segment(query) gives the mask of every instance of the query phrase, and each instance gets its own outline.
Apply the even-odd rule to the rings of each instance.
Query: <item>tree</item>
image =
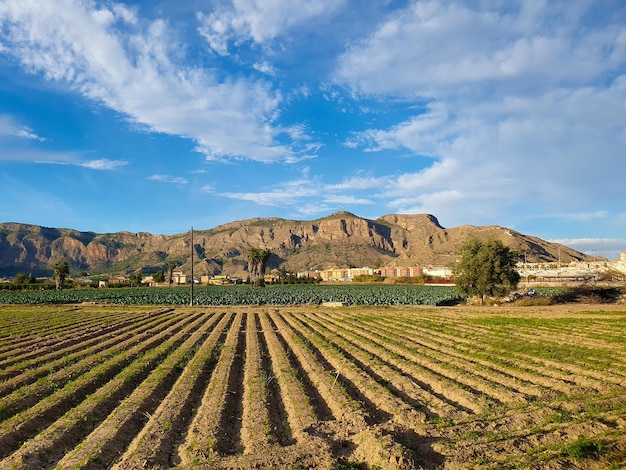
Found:
[[[170,287],[173,282],[173,272],[174,270],[177,266],[177,262],[173,261],[169,261],[167,262],[168,274],[168,283]]]
[[[161,283],[165,281],[165,275],[163,270],[160,270],[153,274],[153,281],[157,283]]]
[[[516,260],[516,255],[499,240],[491,239],[484,241],[472,237],[464,243],[459,252],[459,260],[454,268],[455,280],[458,291],[467,296],[479,296],[483,305],[486,296],[500,297],[516,289],[520,276],[515,268]]]
[[[132,286],[140,287],[142,283],[142,275],[141,270],[137,270],[129,275],[129,280]]]
[[[34,283],[35,281],[34,277],[32,275],[24,273],[19,273],[15,275],[13,283],[17,285],[24,285]]]
[[[250,284],[256,287],[265,287],[264,278],[267,262],[271,253],[268,249],[250,248],[248,255],[248,270],[250,278]]]
[[[68,262],[65,260],[60,260],[53,266],[54,278],[56,285],[56,290],[61,290],[65,282],[66,277],[68,276],[70,271]]]

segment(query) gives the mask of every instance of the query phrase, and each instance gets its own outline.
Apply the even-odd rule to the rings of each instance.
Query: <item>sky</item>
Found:
[[[623,0],[366,0],[192,0],[186,1],[0,0],[0,222],[17,222],[103,233],[123,231],[171,234],[207,229],[233,221],[262,216],[310,221],[344,209],[369,220],[393,213],[435,215],[443,227],[498,225],[569,246],[589,254],[615,259],[626,246],[626,5]]]

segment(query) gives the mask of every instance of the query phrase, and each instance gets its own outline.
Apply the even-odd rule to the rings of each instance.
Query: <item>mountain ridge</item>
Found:
[[[268,263],[269,269],[282,267],[292,272],[340,267],[384,266],[449,265],[454,262],[460,246],[470,237],[496,238],[531,261],[556,261],[589,260],[589,256],[565,246],[556,244],[497,225],[485,226],[466,225],[445,229],[432,214],[388,214],[375,219],[366,219],[344,210],[314,220],[293,220],[274,217],[237,220],[208,229],[194,230],[194,272],[198,274],[246,276],[247,251],[252,247],[269,249],[272,253]],[[175,261],[182,271],[191,268],[191,240],[189,232],[167,235],[124,231],[109,233],[83,232],[69,228],[53,228],[8,222],[0,224],[0,275],[11,275],[22,272],[49,276],[52,264],[60,259],[66,259],[74,272],[129,274],[140,269],[146,274],[165,268],[168,261]]]

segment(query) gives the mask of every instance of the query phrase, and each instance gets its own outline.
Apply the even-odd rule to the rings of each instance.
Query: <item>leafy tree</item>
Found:
[[[137,287],[141,286],[142,282],[142,275],[141,270],[137,270],[129,275],[129,280],[132,286],[137,286]]]
[[[515,270],[516,254],[498,240],[492,239],[482,241],[476,238],[470,238],[461,248],[459,252],[459,260],[454,268],[455,280],[458,291],[467,296],[479,296],[483,305],[486,296],[503,296],[516,289],[518,283],[520,279],[519,273]]]
[[[154,282],[161,283],[165,281],[165,274],[163,270],[160,270],[155,273],[154,273],[152,277]]]
[[[248,255],[248,270],[250,278],[250,284],[256,287],[265,287],[264,278],[267,262],[271,254],[271,253],[268,249],[250,248]]]
[[[66,278],[69,274],[70,270],[68,262],[65,260],[61,260],[54,264],[53,268],[54,276],[53,276],[56,283],[56,289],[60,290],[63,288]]]
[[[35,281],[34,277],[32,275],[24,273],[17,273],[14,278],[13,283],[17,285],[24,285],[34,283]]]

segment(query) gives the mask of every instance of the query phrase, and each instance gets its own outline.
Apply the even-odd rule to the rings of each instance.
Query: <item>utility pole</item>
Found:
[[[190,299],[190,306],[193,306],[194,286],[194,258],[193,254],[194,250],[194,241],[193,234],[194,236],[193,227],[191,227],[191,244],[190,242],[191,250],[191,278]]]

